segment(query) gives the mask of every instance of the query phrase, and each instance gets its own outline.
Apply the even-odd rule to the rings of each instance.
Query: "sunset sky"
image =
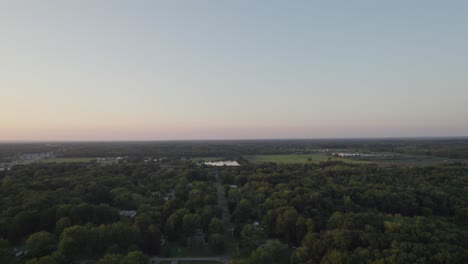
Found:
[[[219,1],[91,1],[17,1],[0,1],[0,141],[37,140],[128,140],[207,139],[284,138],[456,136],[468,136],[468,1]]]

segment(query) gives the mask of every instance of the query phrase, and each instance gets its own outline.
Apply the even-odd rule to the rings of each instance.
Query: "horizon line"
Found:
[[[215,139],[141,139],[143,140],[135,139],[123,139],[107,140],[103,139],[89,140],[84,139],[70,140],[40,140],[42,139],[34,140],[0,140],[0,144],[23,143],[117,143],[121,142],[124,143],[164,142],[185,142],[196,141],[198,142],[209,141],[213,142],[218,141],[278,141],[321,140],[392,140],[417,139],[421,140],[426,139],[434,139],[438,140],[451,139],[468,139],[468,136],[376,136],[374,137],[324,137],[302,138],[237,138]]]

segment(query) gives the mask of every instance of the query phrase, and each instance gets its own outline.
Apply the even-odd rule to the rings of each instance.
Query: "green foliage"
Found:
[[[224,229],[223,224],[221,220],[215,217],[213,218],[212,218],[209,224],[209,233],[212,234],[216,234],[216,233],[220,234],[224,233]]]
[[[55,239],[54,235],[50,233],[45,231],[41,231],[30,235],[26,242],[26,247],[28,248],[29,252],[28,254],[33,257],[40,257],[45,255],[48,254],[53,251],[53,247],[55,243]]]
[[[102,257],[102,258],[97,261],[97,264],[119,264],[121,263],[123,259],[123,255],[117,254],[107,254]]]
[[[9,244],[8,240],[4,239],[0,239],[0,249],[5,249],[10,247],[10,242]]]
[[[140,251],[131,251],[124,257],[121,263],[124,264],[147,264],[148,262],[148,258]]]
[[[160,249],[161,233],[160,229],[155,225],[151,224],[148,228],[143,230],[142,235],[143,239],[141,249],[142,247],[143,251],[149,253],[154,254],[158,253]]]
[[[97,263],[98,264],[147,264],[149,260],[141,251],[132,251],[125,255],[126,256],[119,254],[107,254],[102,257]]]
[[[249,263],[254,264],[269,264],[273,263],[273,257],[270,253],[272,252],[267,251],[265,248],[261,247],[260,247],[253,251],[249,258]]]
[[[212,234],[211,236],[210,234],[209,241],[210,245],[214,253],[221,253],[224,251],[225,247],[225,239],[223,235],[221,234]]]
[[[193,235],[195,231],[201,227],[201,219],[199,215],[197,214],[187,214],[183,216],[182,227],[183,230],[185,234],[189,235]]]
[[[74,257],[87,256],[91,255],[89,248],[89,244],[92,239],[89,232],[87,228],[82,226],[74,226],[67,228],[62,232],[58,248],[61,253],[68,259],[73,259]]]
[[[251,253],[249,259],[249,263],[255,264],[259,263],[270,264],[279,264],[286,263],[289,257],[286,251],[286,246],[281,244],[278,240],[269,240],[266,244],[259,247]]]
[[[318,147],[384,151],[393,145],[395,152],[407,153],[417,151],[405,149],[403,143],[371,142],[364,143],[343,142],[217,143],[199,143],[196,148],[189,144],[135,145],[122,146],[93,144],[70,147],[70,153],[86,156],[125,156],[127,152],[139,154],[128,159],[128,163],[106,166],[90,163],[57,163],[16,166],[10,171],[2,171],[0,177],[0,263],[68,263],[85,259],[93,259],[103,263],[144,263],[144,254],[153,255],[163,254],[174,245],[183,245],[189,236],[200,234],[207,238],[211,249],[217,253],[239,246],[239,253],[253,263],[457,263],[466,263],[468,200],[466,193],[468,166],[449,162],[442,165],[428,167],[392,166],[377,166],[369,164],[349,164],[333,161],[320,162],[317,158],[297,164],[250,163],[246,160],[239,159],[243,166],[216,168],[227,192],[227,199],[235,241],[230,240],[231,231],[225,232],[218,200],[212,168],[180,161],[180,154],[191,155],[196,154],[239,157],[244,155],[301,153],[314,156],[313,150]],[[10,245],[20,245],[24,240],[31,253],[22,260],[12,257]],[[453,143],[428,145],[417,147],[437,153],[447,148],[458,148]],[[155,153],[168,157],[167,161],[141,162]],[[137,211],[135,217],[121,217],[118,212],[125,209]]]
[[[328,252],[322,259],[320,263],[323,264],[346,264],[351,263],[351,260],[349,256],[345,252],[341,252],[336,250],[331,250],[333,251]]]
[[[67,228],[71,226],[72,224],[70,218],[66,217],[63,217],[59,219],[56,224],[55,231],[58,237],[59,236],[60,236],[65,228]]]
[[[58,252],[54,252],[53,254],[48,256],[44,256],[40,258],[35,258],[31,259],[26,262],[28,264],[64,264],[68,263],[65,257]]]
[[[73,226],[65,229],[62,234],[60,239],[59,248],[60,252],[66,257],[71,260],[81,257],[90,257],[94,255],[101,255],[110,248],[128,249],[133,245],[137,245],[142,242],[139,230],[136,227],[127,225],[123,223],[115,223],[111,225],[102,225],[98,227],[93,227]]]

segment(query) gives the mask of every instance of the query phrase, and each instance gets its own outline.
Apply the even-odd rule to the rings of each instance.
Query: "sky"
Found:
[[[439,137],[468,136],[468,1],[393,0],[389,1],[274,1],[250,0],[228,1],[219,0],[165,1],[106,1],[84,0],[68,1],[0,0],[0,141],[43,140],[51,141],[80,140],[260,139],[265,138]]]

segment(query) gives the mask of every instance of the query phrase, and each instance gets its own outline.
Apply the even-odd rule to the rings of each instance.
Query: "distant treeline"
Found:
[[[53,151],[65,157],[114,157],[121,156],[144,157],[179,157],[184,156],[188,157],[217,156],[229,158],[238,158],[243,155],[271,154],[311,153],[316,151],[329,149],[331,151],[338,149],[353,152],[385,152],[457,159],[468,159],[468,139],[458,139],[352,139],[300,140],[243,140],[221,141],[163,141],[141,142],[99,142],[77,143],[53,143],[49,144],[43,143],[0,144],[0,162],[20,153]]]

